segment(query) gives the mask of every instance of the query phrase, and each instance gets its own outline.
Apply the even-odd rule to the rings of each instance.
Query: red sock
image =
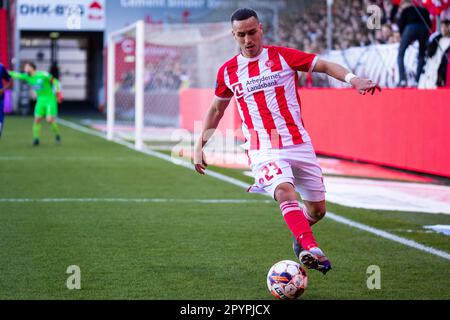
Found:
[[[285,221],[291,231],[295,237],[299,242],[304,249],[308,250],[313,247],[318,247],[317,243],[314,237],[308,220],[307,220],[300,207],[298,201],[286,201],[280,204],[280,208],[283,215]]]

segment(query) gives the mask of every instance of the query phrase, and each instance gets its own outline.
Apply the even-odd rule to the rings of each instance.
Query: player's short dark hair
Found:
[[[441,24],[446,24],[444,25],[450,26],[450,19],[446,19],[442,21],[441,20]]]
[[[245,20],[251,17],[255,17],[259,22],[259,19],[257,13],[253,9],[247,8],[240,8],[233,12],[233,13],[231,16],[231,23],[233,23],[235,21],[240,21]]]
[[[33,69],[36,69],[36,65],[31,61],[25,61],[24,64],[24,66],[27,65],[31,66]]]

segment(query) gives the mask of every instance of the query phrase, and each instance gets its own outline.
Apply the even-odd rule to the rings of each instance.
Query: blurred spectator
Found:
[[[381,30],[372,30],[368,29],[366,24],[368,19],[367,7],[370,5],[378,5],[383,13],[382,22],[386,21],[384,12],[392,7],[391,1],[375,0],[335,0],[333,6],[333,30],[332,32],[333,48],[330,49],[343,50],[355,46],[366,46],[371,44],[390,43],[399,42],[399,38],[395,36],[395,25],[385,23]],[[321,53],[327,49],[326,44],[327,16],[325,1],[315,1],[308,6],[306,10],[301,12],[295,11],[286,13],[280,21],[279,32],[280,45],[294,47],[304,51],[310,52]]]
[[[398,11],[401,1],[402,0],[391,0],[392,6],[390,13],[389,20],[392,23],[396,22],[396,19]]]
[[[50,67],[49,70],[49,72],[54,78],[59,79],[60,79],[60,72],[59,67],[57,62],[53,62]]]
[[[147,64],[144,77],[144,91],[175,91],[179,90],[183,82],[186,81],[187,74],[183,69],[179,61],[162,60],[157,63]]]
[[[382,36],[384,43],[389,43],[391,38],[392,38],[393,34],[393,30],[391,25],[389,24],[384,24],[381,29]]]
[[[399,43],[401,40],[401,35],[399,31],[394,31],[392,37],[390,39],[389,43]]]
[[[391,24],[387,23],[382,26],[380,30],[376,30],[375,33],[375,43],[380,44],[394,43],[396,41],[393,41],[394,33],[393,28]]]
[[[416,74],[416,82],[418,82],[421,73],[424,65],[426,48],[429,31],[431,27],[431,22],[428,10],[422,7],[415,6],[410,0],[404,0],[402,6],[402,11],[398,23],[399,29],[401,36],[401,41],[398,54],[398,63],[400,79],[398,87],[407,87],[406,75],[404,61],[404,57],[406,50],[414,41],[419,40],[419,45],[418,62]]]
[[[440,31],[433,34],[428,43],[427,52],[427,61],[424,68],[424,72],[421,76],[419,82],[419,88],[433,88],[445,86],[449,83],[450,79],[447,79],[449,63],[448,62],[450,50],[450,20],[445,20],[441,22]]]
[[[135,82],[134,73],[133,71],[129,71],[121,75],[120,90],[131,91],[133,90]]]

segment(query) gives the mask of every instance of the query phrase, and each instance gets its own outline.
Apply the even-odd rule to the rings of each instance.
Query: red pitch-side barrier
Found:
[[[202,128],[204,118],[214,96],[214,90],[208,89],[183,89],[180,93],[180,126],[184,129],[186,129],[192,132],[201,130]],[[234,99],[232,99],[217,129],[226,134],[226,130],[235,130],[241,128],[241,121]]]
[[[0,32],[0,63],[2,63],[6,68],[10,68],[9,62],[8,41],[8,35],[9,37],[7,30],[8,30],[7,25],[8,27],[8,14],[6,9],[0,9],[0,30],[3,32]]]
[[[363,96],[350,89],[301,89],[300,94],[302,102],[302,112],[305,126],[312,138],[314,146],[318,154],[347,158],[404,169],[450,177],[450,89],[428,90],[404,89],[384,89],[381,94],[377,92],[374,96],[368,95]],[[194,121],[202,121],[214,94],[212,89],[185,89],[180,96],[180,121],[182,128],[194,131]],[[227,110],[219,130],[240,128],[240,120],[234,102]]]

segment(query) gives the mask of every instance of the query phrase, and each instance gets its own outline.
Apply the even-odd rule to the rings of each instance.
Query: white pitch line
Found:
[[[0,198],[0,203],[50,203],[73,202],[89,203],[96,202],[102,202],[145,203],[194,203],[213,204],[248,203],[273,203],[273,200],[266,200],[234,199],[187,199],[147,198]]]
[[[450,261],[450,254],[444,251],[429,247],[409,239],[403,238],[379,229],[368,226],[340,216],[331,212],[327,211],[327,217],[332,220],[346,225],[355,228],[371,233],[379,237],[384,238],[427,253],[443,258]],[[189,169],[194,170],[194,166],[187,162],[180,160],[175,161],[169,156],[149,149],[144,146],[144,150],[136,150],[133,144],[119,139],[115,137],[114,142],[122,145],[132,150],[146,154],[172,163]],[[101,138],[106,139],[106,135],[99,132],[59,118],[60,123],[75,130],[96,136]],[[248,184],[241,181],[213,171],[207,171],[208,175],[218,179],[240,187],[246,189],[248,188]]]
[[[450,254],[446,252],[439,250],[429,246],[426,246],[412,240],[408,239],[389,233],[385,231],[368,226],[351,220],[330,212],[325,215],[333,220],[352,227],[357,228],[376,235],[383,238],[388,239],[419,250],[424,251],[443,258],[450,261]]]
[[[0,161],[34,161],[38,160],[47,161],[106,161],[104,160],[113,161],[129,161],[132,159],[121,157],[113,158],[90,156],[83,157],[78,156],[56,157],[47,157],[41,156],[43,157],[26,156],[28,157],[22,156],[0,156]]]

